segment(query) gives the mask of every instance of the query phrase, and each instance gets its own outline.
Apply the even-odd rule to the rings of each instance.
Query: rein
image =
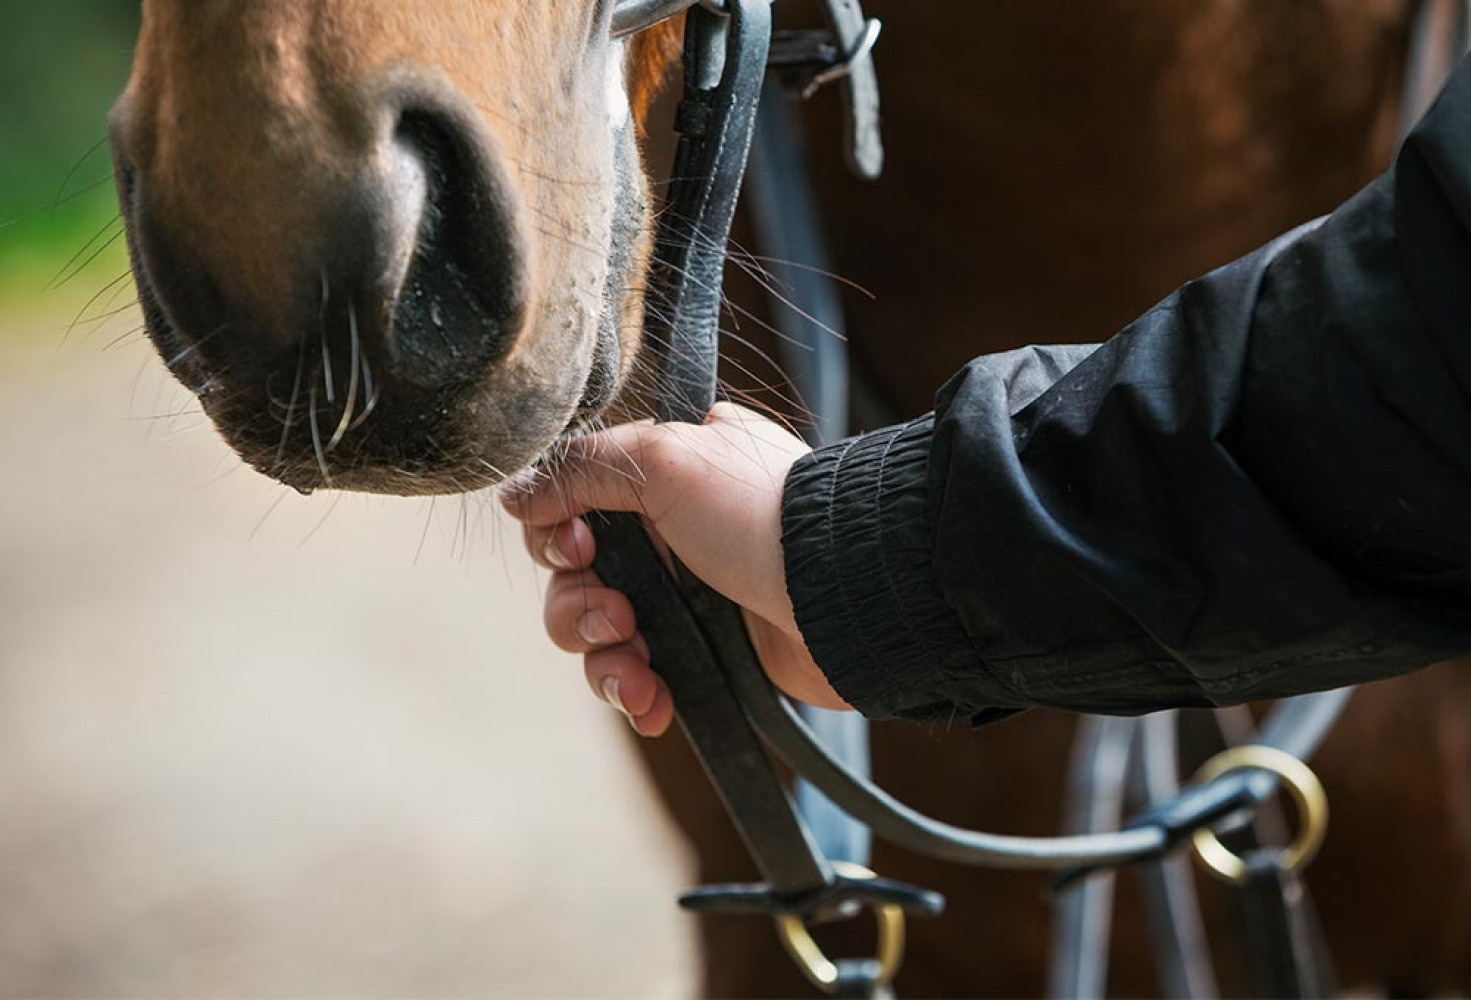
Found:
[[[799,712],[771,686],[749,641],[740,611],[678,564],[668,571],[635,515],[603,513],[588,518],[598,541],[594,569],[606,584],[629,595],[650,650],[652,666],[670,688],[680,723],[765,880],[761,884],[708,886],[684,894],[680,904],[689,910],[765,914],[775,917],[784,942],[814,984],[833,996],[885,997],[903,954],[903,913],[937,916],[945,904],[938,893],[883,879],[854,864],[828,861],[787,792],[766,747],[872,834],[916,852],[964,864],[1060,871],[1053,888],[1064,893],[1097,873],[1135,862],[1158,862],[1191,840],[1236,885],[1267,887],[1252,896],[1267,922],[1292,926],[1285,900],[1298,892],[1295,877],[1320,841],[1327,812],[1309,816],[1290,866],[1277,851],[1253,850],[1243,863],[1213,841],[1212,826],[1240,830],[1283,781],[1296,794],[1321,802],[1321,786],[1299,761],[1313,754],[1346,704],[1349,690],[1279,702],[1252,746],[1223,754],[1210,777],[1165,798],[1121,828],[1039,839],[963,830],[919,814],[829,753]],[[650,281],[669,309],[648,313],[643,339],[658,361],[662,391],[654,406],[658,420],[701,423],[716,399],[716,368],[725,250],[752,142],[764,78],[770,69],[804,97],[827,82],[842,81],[847,117],[847,159],[859,176],[876,177],[882,166],[877,84],[871,54],[880,26],[863,15],[859,0],[825,0],[830,31],[772,33],[771,0],[622,0],[611,13],[611,34],[624,38],[684,12],[683,95],[674,125],[680,136]],[[806,930],[807,923],[853,915],[859,908],[875,909],[881,931],[877,958],[833,961],[825,958]],[[1295,933],[1273,961],[1287,968],[1306,964],[1290,946],[1307,936]],[[1313,978],[1275,984],[1284,995],[1309,992]],[[1087,798],[1102,786],[1084,783]]]

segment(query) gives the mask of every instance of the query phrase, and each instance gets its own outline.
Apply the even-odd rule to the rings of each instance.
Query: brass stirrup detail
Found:
[[[782,914],[775,917],[777,931],[782,944],[810,981],[825,993],[830,993],[837,983],[839,973],[837,967],[823,952],[800,917],[788,914]],[[875,982],[880,987],[890,985],[899,969],[904,955],[906,923],[904,909],[892,903],[873,907],[878,930],[877,960],[879,967]],[[876,874],[861,866],[847,861],[832,861],[832,868],[849,879],[874,879]]]
[[[1280,861],[1285,870],[1298,873],[1310,863],[1323,843],[1328,823],[1328,801],[1321,783],[1313,771],[1299,759],[1279,749],[1260,745],[1244,745],[1228,749],[1207,761],[1194,776],[1192,784],[1203,784],[1229,773],[1246,769],[1258,769],[1272,773],[1280,779],[1298,806],[1300,829],[1295,840],[1280,852]],[[1202,827],[1193,834],[1194,850],[1203,863],[1218,877],[1231,884],[1240,885],[1246,878],[1246,866],[1242,859],[1223,845],[1212,828]]]

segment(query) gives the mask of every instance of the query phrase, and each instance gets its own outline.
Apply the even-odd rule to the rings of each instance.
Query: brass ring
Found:
[[[1300,830],[1295,840],[1280,852],[1281,864],[1289,871],[1300,872],[1316,855],[1324,840],[1328,822],[1328,801],[1321,783],[1312,770],[1299,759],[1279,749],[1261,745],[1242,745],[1222,752],[1205,763],[1191,780],[1193,784],[1202,785],[1226,774],[1245,769],[1257,769],[1270,772],[1280,779],[1298,806]],[[1193,833],[1193,846],[1201,861],[1217,876],[1229,883],[1239,885],[1245,881],[1246,866],[1242,859],[1223,845],[1213,830],[1203,826]]]
[[[782,944],[810,981],[823,992],[830,993],[837,983],[839,969],[824,953],[801,918],[789,913],[775,917],[777,931]],[[887,986],[892,982],[902,962],[905,944],[905,915],[901,906],[885,904],[873,908],[878,927],[877,959],[879,966],[876,982],[878,986]],[[834,861],[831,867],[840,874],[851,879],[872,879],[876,877],[872,871],[850,862]]]

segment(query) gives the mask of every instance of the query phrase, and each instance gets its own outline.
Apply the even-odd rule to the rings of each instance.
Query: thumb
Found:
[[[621,425],[569,441],[563,454],[551,468],[528,479],[513,479],[502,485],[499,498],[510,514],[528,525],[543,527],[558,524],[594,510],[640,512],[656,523],[668,507],[670,464],[666,461],[668,428],[645,421]]]

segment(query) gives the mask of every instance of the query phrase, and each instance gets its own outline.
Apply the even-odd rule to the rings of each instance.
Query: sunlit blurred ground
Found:
[[[539,579],[488,500],[299,499],[238,466],[135,336],[112,342],[138,322],[131,313],[58,344],[76,302],[54,295],[39,311],[0,301],[0,992],[7,996],[216,997],[690,996],[690,929],[672,904],[688,862],[640,782],[614,717],[587,697],[576,660],[552,651],[539,632]]]

